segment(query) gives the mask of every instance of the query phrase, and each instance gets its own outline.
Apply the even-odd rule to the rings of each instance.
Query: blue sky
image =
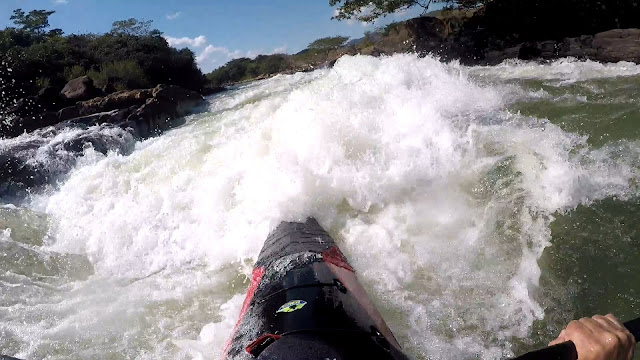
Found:
[[[37,8],[57,11],[50,19],[51,27],[62,29],[66,34],[91,32],[102,33],[109,31],[114,21],[133,17],[138,19],[153,20],[154,27],[162,31],[170,44],[179,48],[189,47],[197,54],[198,62],[203,71],[208,72],[234,58],[244,56],[253,57],[257,55],[277,52],[294,53],[304,49],[312,41],[320,37],[340,35],[358,38],[366,31],[391,22],[418,16],[421,9],[412,9],[400,14],[394,14],[373,24],[364,24],[354,21],[342,21],[330,20],[335,10],[328,5],[329,0],[0,0],[0,27],[10,26],[9,18],[14,9],[21,8],[27,12]]]

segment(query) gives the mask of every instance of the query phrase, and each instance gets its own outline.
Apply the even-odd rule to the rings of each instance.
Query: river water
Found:
[[[603,64],[565,59],[544,65],[511,61],[495,67],[470,67],[407,55],[388,57],[344,57],[333,69],[271,78],[210,98],[204,112],[188,117],[185,125],[136,145],[128,156],[116,150],[104,155],[87,146],[68,174],[50,186],[18,200],[6,198],[0,208],[0,348],[3,353],[31,359],[217,359],[239,313],[252,265],[268,233],[281,221],[315,217],[336,240],[359,273],[362,282],[408,354],[416,359],[504,358],[543,346],[572,318],[611,312],[626,320],[640,315],[640,111],[640,66],[629,63]],[[50,162],[46,149],[70,135],[69,130],[47,140],[33,161]],[[14,140],[0,140],[0,147],[33,140],[34,135],[24,135]]]

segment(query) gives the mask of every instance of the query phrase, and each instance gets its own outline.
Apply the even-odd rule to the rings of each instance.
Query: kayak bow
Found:
[[[312,217],[304,223],[282,222],[267,238],[255,266],[239,319],[224,352],[226,359],[246,358],[269,359],[378,359],[382,360],[407,359],[392,333],[358,281],[353,269],[333,240]]]

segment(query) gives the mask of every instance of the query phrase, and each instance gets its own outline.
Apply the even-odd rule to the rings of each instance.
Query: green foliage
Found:
[[[274,55],[260,55],[254,59],[244,58],[235,59],[230,61],[223,66],[206,75],[210,86],[220,86],[236,82],[253,79],[287,70],[291,67],[289,56],[282,54],[276,54]]]
[[[329,50],[337,48],[343,45],[350,37],[338,36],[334,37],[327,37],[318,39],[314,41],[308,45],[308,49],[321,50]]]
[[[98,69],[94,68],[87,70],[83,66],[76,65],[64,69],[64,76],[67,81],[83,76],[89,76],[93,81],[96,87],[102,88],[109,84],[114,86],[117,90],[144,88],[150,86],[146,78],[144,71],[135,61],[128,60],[112,62],[100,65]]]
[[[396,12],[408,9],[414,6],[419,6],[427,10],[432,3],[437,2],[452,2],[449,0],[363,0],[330,0],[329,3],[332,7],[338,5],[337,14],[333,18],[338,20],[349,19],[356,19],[365,22],[372,22],[381,17]]]
[[[423,15],[427,14],[432,5],[439,3],[444,3],[446,8],[474,9],[484,5],[491,0],[372,0],[329,0],[330,6],[337,6],[337,14],[333,18],[338,20],[349,19],[354,19],[365,22],[372,22],[379,18],[387,15],[414,7],[418,7],[423,9]]]
[[[78,65],[73,65],[75,66],[65,68],[64,71],[64,76],[65,80],[69,81],[76,78],[87,75],[87,71],[82,66]]]
[[[384,36],[389,36],[390,33],[395,29],[402,25],[402,23],[400,22],[393,22],[383,27],[382,31],[381,31]]]
[[[50,80],[49,78],[45,77],[40,77],[36,79],[35,84],[40,88],[45,88],[49,86],[51,81]]]
[[[162,34],[159,30],[151,28],[153,20],[144,21],[132,18],[125,20],[115,21],[112,25],[110,33],[115,35],[138,36],[161,36]]]
[[[17,9],[13,11],[13,15],[9,18],[13,23],[19,26],[19,29],[27,32],[33,34],[43,34],[45,29],[49,27],[49,16],[55,13],[55,11],[35,10],[30,11],[27,15],[22,9]]]
[[[99,71],[91,70],[86,74],[93,79],[96,86],[101,88],[109,84],[113,85],[117,90],[127,89],[144,88],[149,86],[148,82],[145,77],[143,69],[134,61],[130,60],[126,60],[124,61],[109,63],[101,65]]]
[[[193,52],[187,49],[178,50],[169,46],[158,30],[150,30],[150,21],[128,21],[117,26],[114,32],[101,35],[91,34],[63,36],[60,30],[45,31],[47,22],[31,13],[32,17],[18,10],[14,15],[16,24],[21,24],[30,19],[36,22],[27,29],[10,27],[0,31],[0,91],[5,91],[3,102],[37,93],[43,86],[44,78],[48,79],[47,84],[61,88],[70,79],[85,75],[91,76],[99,87],[109,83],[117,88],[128,89],[154,86],[158,84],[176,85],[197,91],[202,90],[206,79],[197,66]],[[41,11],[37,13],[48,15],[52,12]]]

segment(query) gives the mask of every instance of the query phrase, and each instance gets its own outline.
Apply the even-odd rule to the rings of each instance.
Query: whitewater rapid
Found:
[[[555,214],[602,199],[638,196],[633,184],[640,178],[636,160],[640,154],[638,141],[622,141],[595,148],[587,143],[587,136],[567,131],[546,119],[531,117],[508,110],[509,103],[548,96],[545,92],[531,92],[504,79],[535,79],[563,83],[640,74],[640,66],[624,63],[608,65],[566,59],[552,64],[508,63],[495,67],[470,68],[409,55],[387,57],[342,57],[332,69],[271,78],[213,97],[206,112],[188,117],[186,125],[136,145],[130,156],[114,151],[105,156],[89,148],[58,187],[32,196],[27,210],[47,217],[42,243],[24,247],[45,257],[81,258],[65,265],[65,277],[54,271],[51,279],[21,277],[8,269],[1,282],[4,289],[26,289],[7,306],[0,307],[0,330],[19,356],[60,358],[217,359],[239,313],[249,273],[267,234],[282,220],[294,221],[313,216],[336,239],[407,353],[416,358],[496,358],[514,355],[514,340],[528,337],[534,322],[546,316],[537,291],[541,272],[538,260],[552,241],[550,226]],[[13,229],[0,227],[0,242],[13,242]]]

